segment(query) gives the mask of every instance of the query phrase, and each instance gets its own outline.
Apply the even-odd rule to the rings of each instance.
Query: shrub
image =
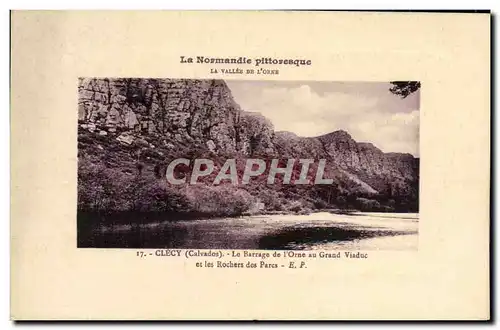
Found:
[[[286,210],[294,212],[298,212],[302,210],[303,208],[303,204],[301,201],[295,200],[296,201],[292,201],[286,206]]]
[[[258,196],[262,203],[264,203],[266,209],[268,210],[275,211],[279,211],[283,210],[283,205],[284,201],[280,198],[278,193],[274,190],[263,190],[258,193]]]
[[[129,211],[156,212],[185,212],[189,210],[189,204],[187,198],[176,188],[167,186],[165,182],[152,178],[127,174],[117,169],[111,169],[101,165],[96,165],[84,160],[79,162],[78,173],[78,206],[79,210],[112,212]]]
[[[321,199],[316,199],[318,200],[314,200],[314,204],[313,202],[314,208],[319,209],[324,209],[329,207],[328,203]]]
[[[190,202],[192,210],[199,213],[212,216],[231,216],[240,215],[250,209],[257,201],[255,198],[246,191],[230,185],[210,186],[201,185],[197,186],[188,186],[186,189],[186,195]]]
[[[375,200],[364,198],[360,197],[356,198],[356,203],[355,207],[361,210],[362,211],[377,211],[381,210],[381,206],[379,202]]]
[[[155,212],[164,212],[183,213],[189,211],[189,202],[186,196],[176,189],[168,186],[163,181],[154,181],[146,184],[138,189],[139,194],[135,197],[137,209],[140,211]]]
[[[347,201],[345,197],[343,196],[338,196],[336,200],[336,203],[338,207],[342,208],[346,207]]]

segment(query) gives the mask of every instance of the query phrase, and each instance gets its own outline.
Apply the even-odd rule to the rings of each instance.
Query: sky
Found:
[[[274,126],[276,131],[290,131],[300,136],[309,137],[322,135],[341,129],[346,131],[358,142],[369,142],[385,152],[396,152],[409,153],[417,157],[419,156],[419,116],[420,90],[404,99],[391,93],[389,89],[392,85],[387,82],[357,82],[277,81],[244,81],[226,80],[236,102],[241,106],[242,110],[258,112],[270,119]]]

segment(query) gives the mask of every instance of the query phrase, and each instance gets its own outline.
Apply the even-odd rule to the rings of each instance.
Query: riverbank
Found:
[[[78,226],[82,226],[89,225],[93,227],[106,224],[115,225],[125,224],[134,225],[140,225],[168,221],[170,222],[183,221],[208,220],[222,217],[217,214],[198,212],[161,212],[121,211],[95,211],[77,210],[77,214]],[[327,213],[341,215],[352,215],[363,212],[361,210],[351,209],[346,209],[330,208],[328,209],[290,211],[282,211],[262,210],[251,213],[247,212],[225,216],[224,218],[236,218],[256,216],[290,216],[309,215],[319,213]]]

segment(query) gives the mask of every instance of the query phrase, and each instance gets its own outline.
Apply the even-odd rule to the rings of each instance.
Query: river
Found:
[[[84,247],[111,248],[173,248],[196,249],[250,249],[309,250],[314,249],[333,250],[337,249],[350,250],[416,250],[418,246],[418,213],[370,213],[358,212],[347,214],[338,214],[326,212],[320,212],[307,215],[269,215],[214,219],[177,221],[173,222],[167,221],[134,226],[128,225],[100,226],[88,232],[78,234],[87,236],[79,239],[86,242]]]

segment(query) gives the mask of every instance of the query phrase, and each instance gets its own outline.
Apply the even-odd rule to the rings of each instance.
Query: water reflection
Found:
[[[257,216],[236,218],[180,221],[169,221],[137,224],[109,224],[104,221],[95,221],[93,226],[79,220],[78,231],[78,246],[100,248],[181,248],[204,249],[280,249],[284,250],[311,249],[319,248],[326,249],[375,249],[396,250],[417,248],[418,216],[414,214],[384,214],[362,213],[350,215],[344,215],[325,213],[318,213],[309,215],[285,215]]]

